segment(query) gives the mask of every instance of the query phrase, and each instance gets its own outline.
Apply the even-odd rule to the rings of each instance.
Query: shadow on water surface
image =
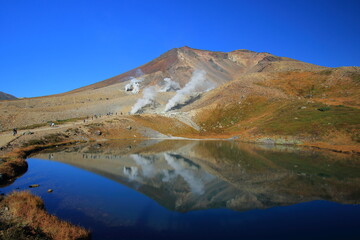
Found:
[[[173,238],[187,238],[196,239],[204,237],[217,239],[225,236],[230,239],[235,239],[242,235],[253,239],[270,238],[296,239],[291,233],[291,228],[304,227],[308,230],[298,235],[303,237],[310,233],[318,238],[340,236],[346,230],[350,238],[359,236],[359,224],[352,218],[359,217],[360,181],[359,157],[284,146],[255,145],[224,141],[151,141],[112,141],[99,144],[87,144],[44,151],[29,159],[29,172],[11,186],[3,189],[6,193],[16,187],[23,188],[35,181],[42,186],[49,186],[55,189],[54,194],[44,194],[41,188],[31,190],[43,197],[49,211],[60,217],[93,229],[95,239],[116,239],[117,237],[143,239],[154,237],[158,239]],[[348,219],[347,226],[331,218],[334,212]],[[326,234],[320,235],[321,227],[334,229]],[[266,232],[261,233],[255,229],[261,229]]]

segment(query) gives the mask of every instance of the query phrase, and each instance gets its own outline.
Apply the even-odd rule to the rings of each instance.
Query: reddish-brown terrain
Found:
[[[70,124],[77,121],[91,134],[94,129],[107,133],[105,138],[176,136],[195,138],[232,138],[247,141],[287,144],[297,144],[323,146],[339,146],[335,149],[347,146],[348,151],[359,152],[360,96],[360,67],[327,68],[284,57],[280,57],[267,53],[259,53],[246,50],[238,50],[230,52],[214,52],[183,47],[172,49],[150,62],[130,71],[100,82],[60,94],[35,98],[20,99],[0,102],[0,130],[4,131],[1,137],[3,145],[13,138],[6,131],[13,128],[28,129],[47,126],[52,122]],[[197,88],[208,85],[213,87],[200,90],[192,89],[186,93],[187,99],[165,112],[165,107],[169,100],[177,94],[175,90],[164,92],[158,91],[165,85],[164,78],[170,78],[182,88],[189,82],[195,70],[203,70],[205,78]],[[137,101],[143,97],[143,89],[153,85],[157,95],[135,115],[128,114]],[[140,92],[135,94],[125,90],[125,86],[135,77],[140,80]],[[96,119],[98,126],[93,126],[94,116],[103,116],[111,112],[113,115]],[[132,125],[131,135],[125,128]]]

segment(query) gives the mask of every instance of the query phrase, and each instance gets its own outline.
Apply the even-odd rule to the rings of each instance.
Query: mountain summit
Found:
[[[197,69],[201,69],[207,72],[207,79],[217,84],[222,84],[242,75],[250,73],[263,72],[273,72],[299,70],[313,70],[324,69],[322,67],[288,58],[284,57],[280,57],[264,52],[255,52],[247,50],[237,50],[229,52],[220,52],[195,49],[186,46],[172,49],[153,60],[137,68],[97,83],[68,92],[72,93],[86,90],[102,88],[110,85],[126,81],[135,76],[139,69],[145,74],[145,84],[155,84],[167,77],[172,79],[177,82],[182,86],[186,84],[193,71]]]

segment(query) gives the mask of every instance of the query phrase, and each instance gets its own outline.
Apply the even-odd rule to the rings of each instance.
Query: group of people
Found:
[[[101,115],[96,115],[96,114],[92,116],[91,118],[92,120],[95,119],[100,118],[103,116]],[[109,112],[105,114],[107,115],[105,116],[110,116],[114,115],[114,113],[113,112]],[[119,113],[115,112],[115,115],[119,115],[117,114]],[[123,115],[122,111],[121,113],[120,111],[120,115]],[[85,123],[85,120],[84,121]]]
[[[15,129],[14,127],[13,132],[13,136],[16,136],[18,132],[16,127]],[[93,121],[94,117],[96,119],[99,117],[101,117],[101,115],[94,115],[91,117]],[[110,116],[114,115],[114,113],[113,112],[109,112],[105,115]],[[50,125],[50,127],[55,127],[55,123],[53,122],[51,122]],[[121,113],[120,111],[120,115],[123,115],[122,111]],[[117,112],[115,112],[115,115],[117,115]],[[85,119],[83,120],[84,122],[85,124]]]
[[[114,113],[113,112],[109,112],[105,115],[110,116],[114,115]],[[120,111],[120,115],[123,115],[122,111],[121,113]],[[115,112],[115,115],[117,115],[117,112]]]

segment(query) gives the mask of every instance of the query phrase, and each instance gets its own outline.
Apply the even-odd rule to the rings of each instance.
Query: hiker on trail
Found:
[[[15,127],[13,130],[13,136],[17,135],[17,129]]]
[[[55,123],[53,121],[50,126],[53,127],[55,126]]]

